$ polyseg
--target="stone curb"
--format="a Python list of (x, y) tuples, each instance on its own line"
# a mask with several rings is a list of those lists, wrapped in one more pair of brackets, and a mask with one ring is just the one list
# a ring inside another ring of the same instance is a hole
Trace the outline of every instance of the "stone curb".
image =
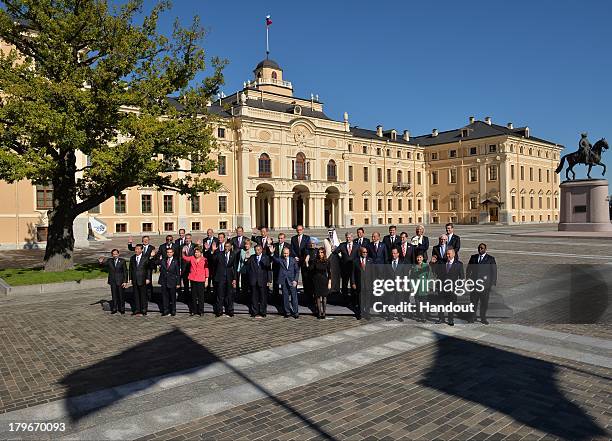
[(107, 286), (107, 277), (94, 279), (89, 279), (78, 281), (60, 282), (56, 283), (14, 286), (8, 285), (4, 280), (0, 278), (0, 292), (6, 296), (21, 295), (26, 295), (63, 292), (97, 288), (101, 288)]

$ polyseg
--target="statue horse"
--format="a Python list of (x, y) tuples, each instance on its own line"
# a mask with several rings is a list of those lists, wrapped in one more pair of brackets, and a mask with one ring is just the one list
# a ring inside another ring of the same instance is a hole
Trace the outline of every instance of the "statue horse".
[(564, 155), (561, 159), (559, 165), (555, 171), (556, 173), (560, 173), (564, 166), (565, 161), (567, 158), (568, 166), (566, 173), (567, 180), (570, 180), (569, 175), (570, 171), (573, 176), (571, 180), (575, 179), (576, 175), (572, 168), (577, 164), (583, 164), (588, 165), (587, 177), (590, 179), (590, 173), (593, 166), (598, 165), (603, 167), (602, 175), (605, 175), (606, 169), (606, 165), (601, 162), (602, 150), (607, 150), (609, 147), (608, 143), (605, 138), (602, 138), (593, 145), (591, 149), (591, 154), (589, 159), (586, 158), (584, 152), (581, 150)]

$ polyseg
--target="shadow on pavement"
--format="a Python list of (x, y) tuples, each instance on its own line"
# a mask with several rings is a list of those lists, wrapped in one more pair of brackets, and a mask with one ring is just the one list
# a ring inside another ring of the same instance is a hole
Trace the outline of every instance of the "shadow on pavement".
[(608, 433), (580, 408), (566, 397), (558, 384), (556, 377), (560, 370), (555, 364), (453, 337), (445, 337), (438, 340), (437, 353), (431, 367), (418, 384), (467, 400), (477, 403), (507, 415), (519, 422), (540, 431), (569, 440), (590, 439), (594, 437), (609, 437)]
[[(68, 388), (66, 393), (67, 409), (72, 422), (76, 422), (88, 415), (110, 406), (116, 402), (152, 387), (161, 380), (183, 375), (190, 369), (196, 368), (200, 369), (219, 361), (229, 370), (254, 387), (266, 397), (295, 417), (315, 432), (320, 439), (335, 439), (315, 423), (241, 371), (230, 365), (177, 328), (172, 331), (127, 349), (118, 355), (106, 359), (86, 368), (77, 370), (63, 378), (60, 383)], [(95, 391), (101, 391), (94, 395), (84, 395)]]

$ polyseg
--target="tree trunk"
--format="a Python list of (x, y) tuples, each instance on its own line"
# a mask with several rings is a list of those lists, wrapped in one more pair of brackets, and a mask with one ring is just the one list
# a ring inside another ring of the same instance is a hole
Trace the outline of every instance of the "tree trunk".
[(76, 168), (76, 159), (74, 151), (67, 150), (63, 156), (63, 160), (59, 161), (57, 172), (52, 179), (53, 191), (53, 210), (49, 211), (48, 217), (49, 221), (47, 243), (44, 260), (45, 264), (45, 271), (63, 271), (73, 267), (74, 234), (73, 229), (73, 222), (78, 214), (75, 208), (77, 203), (75, 178)]
[(49, 223), (46, 249), (44, 258), (45, 264), (45, 271), (62, 271), (73, 268), (73, 257), (74, 243), (73, 222), (76, 217), (70, 207), (62, 206), (67, 204), (61, 204), (53, 210), (49, 212)]

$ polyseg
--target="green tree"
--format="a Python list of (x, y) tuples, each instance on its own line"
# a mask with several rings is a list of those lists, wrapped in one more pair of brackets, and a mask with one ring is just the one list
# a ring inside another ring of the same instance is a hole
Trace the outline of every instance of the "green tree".
[[(29, 178), (34, 184), (51, 184), (53, 188), (53, 207), (48, 214), (49, 224), (44, 269), (54, 271), (71, 268), (74, 244), (73, 223), (76, 217), (129, 187), (144, 186), (175, 190), (184, 195), (215, 191), (220, 186), (217, 181), (204, 175), (215, 168), (215, 161), (209, 158), (209, 153), (217, 148), (212, 130), (213, 117), (202, 110), (223, 82), (222, 70), (226, 62), (218, 58), (211, 58), (212, 73), (199, 83), (194, 80), (196, 74), (205, 68), (205, 54), (200, 44), (205, 36), (197, 16), (186, 29), (176, 22), (171, 36), (164, 36), (158, 30), (159, 15), (171, 8), (168, 2), (160, 2), (145, 14), (142, 0), (128, 0), (120, 6), (112, 6), (105, 0), (4, 0), (0, 12), (0, 38), (17, 48), (0, 56), (0, 179), (11, 182)], [(87, 155), (87, 164), (80, 167), (79, 154)], [(178, 100), (168, 100), (168, 96), (179, 96)]]

